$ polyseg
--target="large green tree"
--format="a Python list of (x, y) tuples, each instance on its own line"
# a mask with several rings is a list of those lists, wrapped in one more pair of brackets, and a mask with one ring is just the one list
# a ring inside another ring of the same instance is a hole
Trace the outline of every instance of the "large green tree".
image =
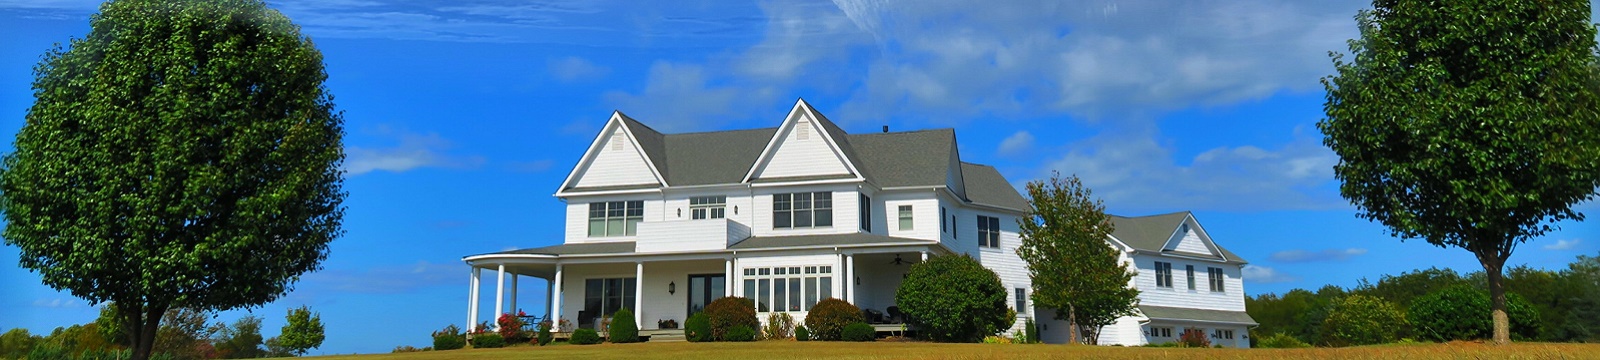
[(33, 104), (0, 173), (0, 203), (5, 213), (4, 241), (19, 248), (22, 267), (40, 273), (44, 284), (95, 303), (115, 301), (138, 359), (149, 357), (161, 316), (173, 307), (210, 311), (258, 306), (284, 295), (302, 274), (318, 269), (331, 241), (342, 233), (342, 118), (334, 109), (320, 53), (289, 19), (257, 0), (111, 0), (91, 17), (89, 34), (46, 53), (35, 69)]
[(1585, 218), (1572, 205), (1593, 198), (1600, 179), (1600, 78), (1596, 76), (1595, 35), (1588, 1), (1473, 0), (1469, 1), (1375, 0), (1372, 8), (1356, 16), (1361, 38), (1350, 41), (1351, 61), (1334, 54), (1335, 75), (1325, 78), (1327, 118), (1318, 123), (1326, 144), (1342, 159), (1334, 168), (1341, 194), (1360, 209), (1358, 216), (1387, 225), (1392, 234), (1407, 240), (1419, 238), (1439, 247), (1459, 247), (1472, 253), (1485, 270), (1491, 295), (1495, 343), (1509, 342), (1503, 267), (1518, 245), (1551, 230), (1561, 220)]
[(324, 327), (320, 319), (320, 314), (313, 313), (308, 307), (303, 306), (299, 308), (289, 309), (286, 318), (286, 323), (281, 329), (280, 336), (268, 340), (269, 347), (276, 348), (271, 352), (280, 354), (286, 352), (297, 356), (305, 354), (308, 350), (319, 347), (325, 340)]
[(1056, 319), (1069, 321), (1069, 342), (1077, 343), (1081, 333), (1084, 343), (1097, 344), (1101, 328), (1115, 322), (1118, 318), (1135, 314), (1139, 291), (1128, 285), (1136, 273), (1120, 260), (1118, 250), (1108, 242), (1114, 227), (1100, 200), (1093, 198), (1091, 189), (1085, 187), (1075, 175), (1063, 178), (1057, 172), (1047, 181), (1031, 181), (1026, 186), (1030, 199), (1030, 208), (1026, 215), (1018, 220), (1021, 242), (1016, 253), (1026, 262), (1034, 288), (1031, 297), (1039, 307), (1054, 309)]

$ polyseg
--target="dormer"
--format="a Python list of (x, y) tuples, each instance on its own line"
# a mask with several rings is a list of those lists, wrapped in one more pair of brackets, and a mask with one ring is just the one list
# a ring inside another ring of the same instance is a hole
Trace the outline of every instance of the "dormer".
[(654, 189), (667, 186), (663, 155), (663, 135), (617, 111), (610, 118), (565, 180), (555, 195), (560, 196), (581, 192), (639, 189)]
[(850, 179), (861, 181), (866, 179), (848, 142), (847, 134), (818, 112), (802, 99), (797, 102), (744, 177), (743, 182), (769, 182)]
[(1111, 238), (1113, 242), (1125, 250), (1135, 253), (1187, 258), (1198, 260), (1242, 264), (1247, 262), (1243, 259), (1217, 244), (1200, 225), (1191, 212), (1186, 211), (1174, 213), (1136, 217), (1111, 216), (1115, 228)]

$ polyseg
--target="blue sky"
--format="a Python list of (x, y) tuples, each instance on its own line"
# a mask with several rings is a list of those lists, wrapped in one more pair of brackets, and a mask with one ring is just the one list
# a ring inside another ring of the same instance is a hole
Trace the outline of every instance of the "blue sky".
[[(324, 270), (307, 275), (286, 297), (252, 311), (265, 319), (265, 336), (275, 336), (287, 308), (308, 305), (322, 314), (329, 340), (314, 353), (385, 352), (397, 345), (426, 346), (428, 332), (465, 319), (468, 271), (461, 256), (560, 243), (563, 204), (551, 196), (614, 108), (665, 132), (773, 127), (802, 96), (850, 132), (955, 127), (964, 160), (995, 165), (1017, 186), (1058, 171), (1080, 175), (1117, 215), (1140, 215), (1192, 210), (1215, 240), (1251, 261), (1245, 289), (1252, 294), (1331, 284), (1353, 287), (1359, 279), (1432, 266), (1478, 269), (1468, 252), (1391, 238), (1381, 226), (1361, 220), (1339, 195), (1329, 167), (1337, 161), (1316, 130), (1325, 95), (1317, 79), (1333, 72), (1327, 51), (1345, 51), (1345, 40), (1357, 35), (1351, 18), (1364, 2), (1265, 0), (1160, 2), (1120, 1), (974, 3), (873, 1), (787, 2), (676, 1), (656, 2), (290, 0), (268, 2), (302, 26), (326, 57), (330, 88), (347, 122), (346, 235), (334, 242)], [(86, 34), (96, 1), (0, 0), (0, 134), (15, 134), (31, 102), (31, 68), (50, 45)], [(37, 333), (94, 319), (94, 305), (40, 285), (37, 275), (17, 266), (17, 248), (0, 245), (0, 328), (25, 327)], [(1579, 255), (1600, 252), (1600, 224), (1564, 222), (1561, 230), (1521, 245), (1510, 262), (1559, 269)], [(523, 309), (543, 309), (544, 283), (524, 280)], [(220, 313), (218, 321), (231, 321), (244, 311)], [(1592, 201), (1579, 207), (1593, 216), (1600, 212)]]

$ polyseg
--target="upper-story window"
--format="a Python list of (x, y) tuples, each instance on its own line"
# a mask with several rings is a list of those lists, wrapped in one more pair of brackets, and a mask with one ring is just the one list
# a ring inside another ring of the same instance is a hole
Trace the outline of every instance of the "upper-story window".
[(913, 207), (910, 205), (900, 205), (898, 208), (899, 230), (904, 231), (913, 230)]
[(643, 220), (643, 201), (613, 201), (590, 203), (588, 233), (588, 237), (603, 237), (632, 236), (636, 235), (638, 223)]
[(773, 228), (795, 228), (832, 227), (832, 209), (831, 192), (807, 192), (803, 193), (773, 194)]
[(1195, 267), (1192, 265), (1186, 265), (1187, 283), (1189, 290), (1196, 290), (1196, 286)]
[(997, 217), (993, 217), (978, 215), (977, 218), (979, 246), (995, 248), (999, 247), (999, 233), (1000, 235), (999, 220)]
[(720, 219), (725, 218), (726, 200), (726, 196), (707, 196), (703, 197), (694, 197), (690, 198), (691, 219), (697, 220), (704, 219)]
[(1208, 267), (1210, 287), (1210, 291), (1215, 292), (1223, 292), (1225, 283), (1224, 282), (1225, 277), (1222, 268), (1212, 267)]
[(1028, 313), (1026, 304), (1027, 298), (1026, 288), (1015, 288), (1015, 308), (1016, 312), (1020, 314), (1024, 314)]
[(1169, 288), (1173, 287), (1172, 272), (1172, 264), (1167, 262), (1159, 262), (1155, 262), (1156, 286)]
[(872, 230), (871, 223), (872, 225), (871, 198), (861, 193), (859, 196), (859, 221), (861, 229), (867, 232), (871, 232)]
[(940, 207), (939, 218), (940, 216), (940, 228), (941, 232), (948, 232), (947, 221), (946, 217), (947, 215), (947, 211), (945, 207)]

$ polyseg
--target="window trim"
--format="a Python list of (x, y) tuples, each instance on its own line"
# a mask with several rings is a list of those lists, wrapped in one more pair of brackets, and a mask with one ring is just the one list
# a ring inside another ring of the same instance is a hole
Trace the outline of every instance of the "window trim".
[[(808, 312), (815, 303), (825, 299), (839, 296), (831, 291), (838, 274), (834, 273), (833, 265), (827, 264), (796, 265), (792, 265), (743, 268), (740, 282), (745, 285), (741, 295), (752, 300), (756, 306), (756, 313), (787, 312), (791, 313)], [(783, 284), (779, 289), (780, 280)]]
[(978, 231), (977, 234), (980, 247), (999, 248), (999, 237), (1000, 233), (999, 224), (999, 218), (983, 215), (977, 215), (976, 219)]
[(912, 205), (898, 205), (897, 207), (898, 227), (900, 231), (910, 231), (914, 230), (914, 209)]
[(726, 218), (726, 207), (727, 203), (726, 196), (720, 195), (708, 196), (691, 197), (689, 206), (692, 220), (721, 219)]
[(1156, 261), (1154, 266), (1155, 268), (1156, 286), (1159, 288), (1174, 288), (1172, 276), (1172, 263), (1168, 262)]
[(1187, 280), (1188, 290), (1196, 290), (1196, 284), (1195, 269), (1194, 265), (1186, 265)]
[(947, 208), (942, 206), (941, 205), (939, 214), (940, 220), (940, 227), (941, 233), (947, 233), (949, 232), (947, 224)]
[(1014, 289), (1014, 293), (1016, 297), (1015, 301), (1016, 311), (1017, 314), (1028, 314), (1027, 307), (1027, 289), (1025, 288), (1019, 287)]
[[(587, 228), (586, 236), (592, 238), (637, 236), (637, 224), (643, 221), (644, 215), (644, 200), (624, 200), (617, 201), (593, 202), (589, 203), (588, 215), (586, 223)], [(613, 220), (621, 222), (621, 234), (611, 234), (611, 224)], [(598, 219), (601, 225), (599, 234), (595, 234), (595, 223)]]
[(1208, 278), (1211, 292), (1220, 293), (1226, 292), (1226, 286), (1225, 281), (1226, 275), (1222, 268), (1214, 267), (1208, 267)]
[[(833, 226), (833, 208), (832, 192), (828, 191), (813, 192), (777, 193), (771, 195), (773, 203), (772, 214), (772, 229), (780, 229), (829, 228)], [(809, 213), (810, 217), (804, 226), (799, 225), (801, 217), (795, 215), (802, 212)], [(779, 218), (787, 218), (787, 222), (779, 222)], [(826, 216), (817, 215), (826, 212)], [(805, 198), (802, 203), (801, 197)]]
[(860, 226), (859, 228), (870, 234), (872, 231), (872, 205), (871, 198), (863, 193), (858, 193), (859, 220)]

